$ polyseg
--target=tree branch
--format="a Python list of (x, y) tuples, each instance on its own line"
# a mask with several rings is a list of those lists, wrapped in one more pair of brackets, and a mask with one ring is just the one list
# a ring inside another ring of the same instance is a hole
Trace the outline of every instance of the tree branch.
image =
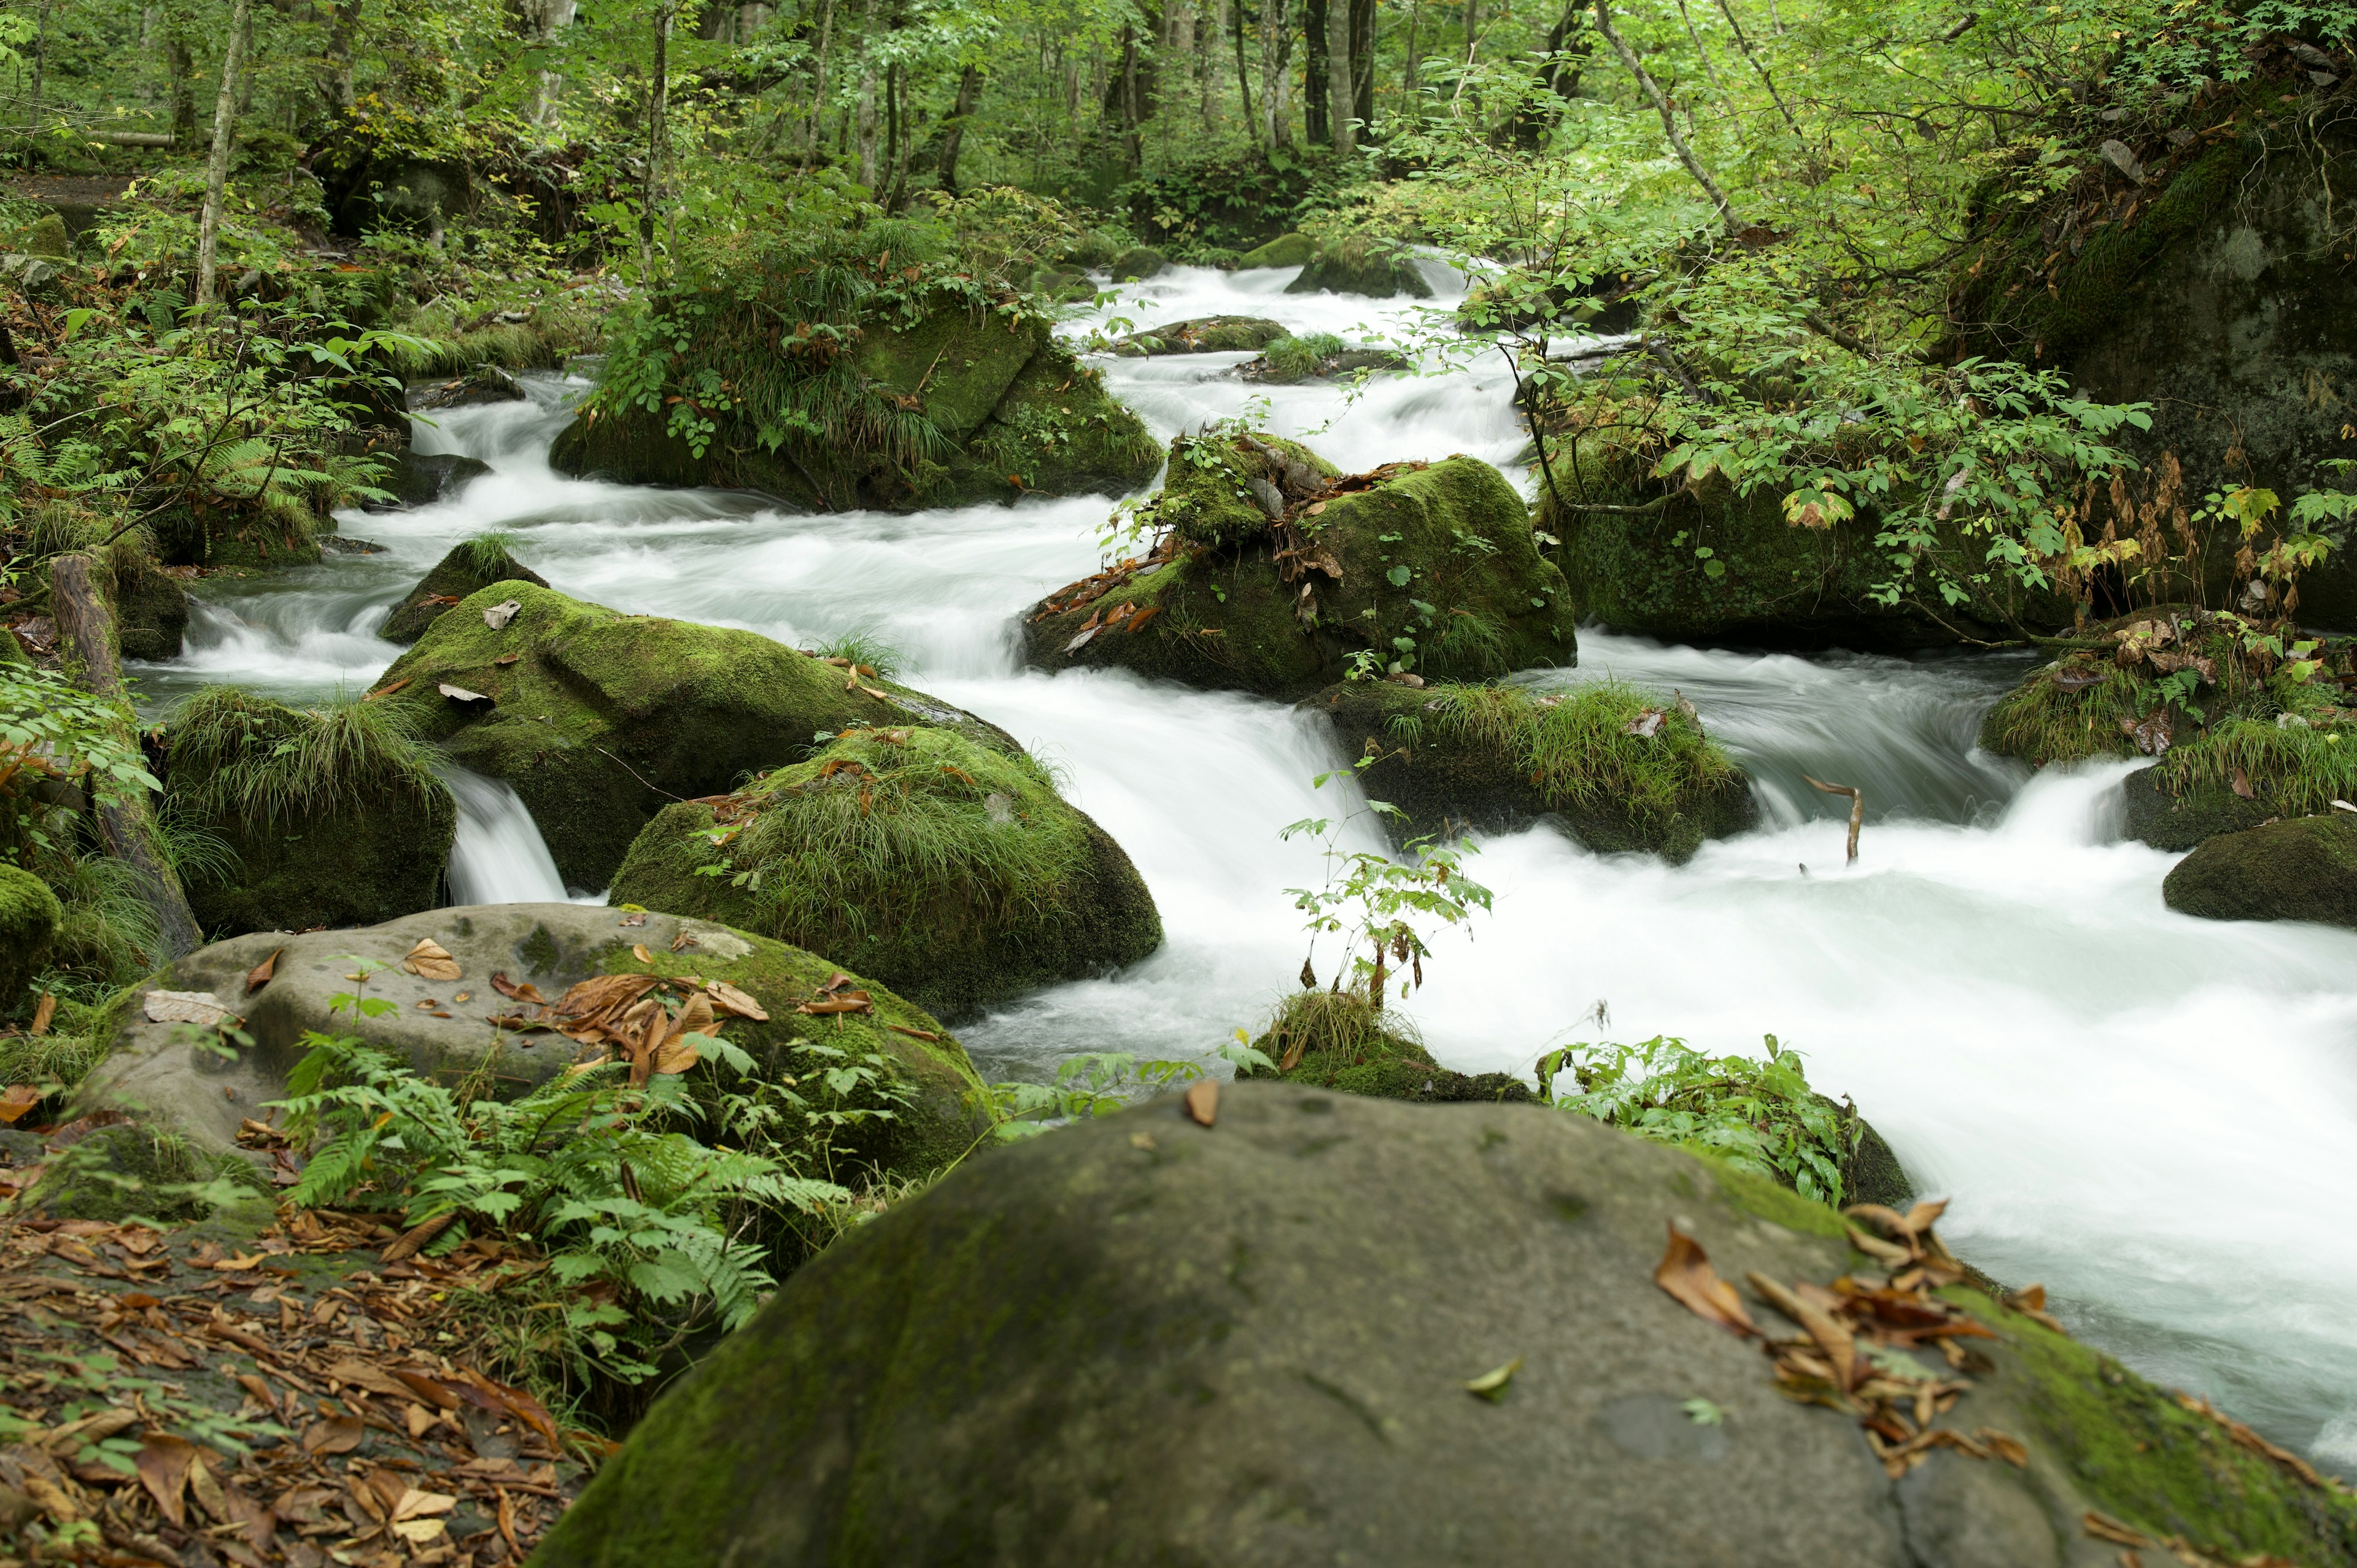
[(1675, 125), (1673, 109), (1664, 94), (1610, 21), (1608, 0), (1594, 0), (1598, 27), (1658, 113), (1668, 140), (1684, 167), (1713, 202), (1727, 232), (1735, 235), (1749, 226), (1736, 214), (1727, 197), (1706, 171)]

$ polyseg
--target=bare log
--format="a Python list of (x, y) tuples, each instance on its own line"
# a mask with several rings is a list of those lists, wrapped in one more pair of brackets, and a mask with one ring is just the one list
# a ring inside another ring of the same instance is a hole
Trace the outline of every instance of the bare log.
[(75, 134), (87, 140), (113, 145), (151, 148), (169, 148), (176, 145), (175, 137), (169, 133), (155, 133), (102, 129), (79, 131)]
[(1848, 824), (1847, 864), (1853, 864), (1857, 857), (1859, 834), (1862, 822), (1862, 790), (1858, 787), (1842, 786), (1824, 782), (1803, 774), (1807, 782), (1819, 790), (1831, 794), (1847, 796), (1852, 802)]
[[(93, 579), (95, 564), (89, 555), (75, 553), (57, 557), (49, 567), (52, 616), (59, 631), (60, 646), (78, 685), (118, 707), (117, 739), (135, 751), (136, 738), (124, 695), (113, 613)], [(201, 944), (201, 934), (158, 833), (152, 811), (144, 792), (135, 789), (118, 802), (106, 803), (91, 791), (91, 806), (110, 854), (132, 868), (141, 897), (152, 911), (165, 950), (158, 958), (175, 960)]]

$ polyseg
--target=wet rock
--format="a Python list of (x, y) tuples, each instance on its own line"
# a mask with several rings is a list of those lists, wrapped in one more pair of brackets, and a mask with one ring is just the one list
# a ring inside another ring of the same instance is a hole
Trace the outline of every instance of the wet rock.
[(1317, 244), (1304, 234), (1291, 232), (1278, 237), (1243, 254), (1237, 262), (1238, 270), (1302, 266), (1309, 263), (1317, 254)]
[(1154, 502), (1153, 521), (1168, 531), (1153, 551), (1129, 564), (1061, 589), (1031, 609), (1024, 623), (1028, 660), (1038, 669), (1116, 665), (1194, 685), (1298, 697), (1335, 682), (1361, 655), (1378, 673), (1394, 664), (1433, 678), (1481, 679), (1532, 666), (1577, 661), (1572, 608), (1558, 575), (1538, 554), (1523, 500), (1491, 466), (1461, 455), (1436, 464), (1397, 464), (1364, 476), (1340, 476), (1306, 448), (1274, 437), (1248, 436), (1176, 440), (1165, 489)]
[(1758, 809), (1745, 774), (1674, 700), (1607, 683), (1544, 693), (1517, 686), (1405, 685), (1382, 680), (1339, 683), (1303, 702), (1303, 709), (1326, 715), (1344, 756), (1379, 758), (1358, 775), (1368, 794), (1400, 808), (1405, 819), (1383, 819), (1394, 842), (1472, 831), (1505, 832), (1550, 819), (1579, 843), (1596, 852), (1648, 851), (1682, 865), (1709, 838), (1730, 836), (1757, 825)]
[(492, 539), (465, 541), (451, 550), (393, 609), (378, 633), (386, 639), (405, 645), (414, 643), (436, 619), (467, 597), (495, 584), (514, 581), (546, 588), (548, 585), (539, 575), (514, 560), (502, 542)]
[(497, 365), (483, 364), (453, 380), (414, 384), (407, 390), (406, 405), (412, 413), (422, 413), (524, 400), (527, 395), (521, 382), (508, 371)]
[(145, 554), (115, 553), (111, 562), (119, 650), (124, 659), (154, 661), (168, 660), (180, 655), (189, 614), (188, 596), (181, 581)]
[(1329, 380), (1367, 371), (1400, 371), (1414, 368), (1411, 360), (1391, 350), (1349, 348), (1330, 337), (1322, 336), (1294, 338), (1274, 344), (1258, 358), (1237, 368), (1241, 380), (1269, 384), (1294, 384), (1309, 380)]
[[(947, 730), (916, 727), (855, 734), (830, 744), (808, 761), (776, 770), (719, 801), (667, 806), (639, 835), (613, 880), (612, 899), (723, 921), (827, 953), (943, 1017), (959, 1018), (1044, 984), (1100, 975), (1146, 957), (1162, 944), (1162, 926), (1151, 896), (1125, 852), (1085, 813), (1063, 800), (1040, 766)], [(702, 872), (717, 860), (731, 869), (723, 875)], [(713, 843), (718, 830), (734, 830), (722, 849)]]
[[(77, 1114), (103, 1108), (131, 1111), (145, 1126), (175, 1131), (205, 1154), (231, 1154), (238, 1123), (283, 1094), (305, 1031), (331, 1026), (404, 1058), (419, 1072), (462, 1075), (495, 1065), (504, 1089), (519, 1093), (570, 1067), (582, 1049), (562, 1034), (516, 1031), (491, 1022), (519, 1009), (491, 985), (494, 972), (554, 1000), (572, 983), (603, 973), (653, 973), (723, 981), (753, 997), (770, 1020), (727, 1019), (724, 1036), (755, 1058), (759, 1075), (773, 1079), (808, 1069), (791, 1054), (797, 1042), (816, 1041), (856, 1054), (877, 1053), (911, 1097), (895, 1118), (868, 1123), (859, 1155), (903, 1176), (923, 1175), (965, 1152), (984, 1127), (968, 1101), (980, 1087), (963, 1047), (929, 1015), (877, 983), (863, 981), (876, 1011), (822, 1017), (795, 1012), (836, 970), (831, 959), (703, 921), (566, 904), (511, 904), (436, 908), (363, 929), (244, 936), (199, 950), (136, 987), (112, 1037), (111, 1051), (75, 1094)], [(228, 1058), (210, 1048), (189, 1025), (151, 1020), (146, 997), (158, 990), (213, 996), (236, 1017), (254, 1043)], [(461, 971), (457, 980), (422, 978), (401, 968), (405, 955), (425, 937), (445, 948)], [(377, 1017), (329, 1011), (333, 996), (359, 992), (351, 958), (382, 964), (365, 982), (365, 994), (398, 1004)], [(248, 973), (276, 952), (271, 979), (249, 993)]]
[[(669, 802), (726, 792), (748, 774), (801, 761), (813, 751), (812, 736), (861, 725), (927, 724), (954, 727), (985, 744), (1019, 750), (1008, 736), (961, 710), (887, 680), (866, 675), (846, 686), (845, 671), (748, 631), (619, 613), (513, 579), (480, 590), (436, 619), (380, 681), (378, 701), (397, 703), (412, 714), (422, 734), (471, 770), (509, 783), (532, 812), (567, 885), (603, 888), (642, 827)], [(521, 607), (506, 626), (488, 626), (484, 613), (512, 598)], [(483, 698), (456, 701), (440, 693), (445, 683)]]
[(61, 215), (48, 211), (23, 228), (16, 230), (0, 243), (0, 249), (14, 253), (56, 260), (70, 259), (71, 252), (70, 236)]
[(1207, 352), (1258, 351), (1291, 335), (1282, 324), (1264, 318), (1232, 316), (1211, 316), (1167, 324), (1121, 338), (1114, 343), (1111, 351), (1124, 358)]
[(1373, 1009), (1360, 992), (1307, 989), (1287, 996), (1253, 1046), (1275, 1065), (1274, 1070), (1239, 1068), (1238, 1079), (1261, 1078), (1303, 1087), (1416, 1103), (1527, 1102), (1535, 1098), (1533, 1084), (1506, 1073), (1464, 1074), (1439, 1066), (1403, 1016)]
[(389, 491), (393, 499), (388, 501), (362, 501), (362, 510), (372, 513), (408, 510), (438, 502), (457, 493), (467, 482), (492, 471), (482, 459), (457, 454), (421, 454), (405, 446), (391, 456), (389, 469), (376, 488)]
[(57, 897), (37, 875), (0, 861), (0, 1016), (19, 1013), (31, 980), (44, 968), (63, 912)]
[(1401, 296), (1429, 299), (1433, 292), (1415, 265), (1406, 256), (1366, 238), (1356, 236), (1328, 243), (1308, 261), (1299, 275), (1286, 287), (1287, 295), (1328, 292), (1381, 298)]
[[(2118, 1550), (2086, 1534), (2091, 1509), (2156, 1536), (2182, 1534), (2213, 1553), (2343, 1553), (2343, 1507), (2099, 1354), (1957, 1286), (1958, 1307), (1994, 1326), (1962, 1399), (1935, 1423), (2018, 1439), (2025, 1467), (1941, 1450), (1895, 1487), (1849, 1413), (1785, 1399), (1757, 1344), (1701, 1320), (1652, 1283), (1669, 1225), (1695, 1237), (1724, 1281), (1826, 1282), (1859, 1267), (1832, 1212), (1689, 1155), (1533, 1105), (1408, 1105), (1286, 1085), (1223, 1085), (1208, 1128), (1169, 1097), (993, 1152), (856, 1231), (788, 1280), (759, 1316), (667, 1393), (538, 1548), (544, 1566), (1013, 1562), (986, 1541), (1017, 1541), (1026, 1564), (1568, 1563), (2007, 1568), (2109, 1564)], [(1495, 1399), (1474, 1397), (1467, 1383), (1511, 1365)], [(1799, 1331), (1752, 1296), (1753, 1316), (1778, 1337)]]
[(2252, 830), (2280, 812), (2265, 799), (2244, 799), (2225, 784), (2200, 783), (2179, 786), (2175, 793), (2164, 787), (2161, 768), (2147, 768), (2130, 775), (2123, 782), (2127, 835), (2160, 850), (2188, 852), (2213, 837)]
[(2164, 898), (2171, 909), (2205, 918), (2238, 920), (2304, 920), (2357, 929), (2357, 817), (2336, 811), (2330, 814), (2291, 819), (2206, 839), (2171, 870), (2164, 883)]
[(1169, 262), (1164, 253), (1151, 247), (1139, 246), (1125, 251), (1112, 262), (1109, 270), (1112, 282), (1117, 285), (1141, 281), (1153, 277), (1168, 268)]

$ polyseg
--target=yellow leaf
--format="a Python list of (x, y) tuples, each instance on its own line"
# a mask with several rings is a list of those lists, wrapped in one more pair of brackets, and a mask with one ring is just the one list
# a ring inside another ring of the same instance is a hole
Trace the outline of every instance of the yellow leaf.
[(1511, 1361), (1463, 1384), (1469, 1392), (1494, 1402), (1502, 1397), (1512, 1379), (1523, 1364), (1523, 1358), (1517, 1357)]

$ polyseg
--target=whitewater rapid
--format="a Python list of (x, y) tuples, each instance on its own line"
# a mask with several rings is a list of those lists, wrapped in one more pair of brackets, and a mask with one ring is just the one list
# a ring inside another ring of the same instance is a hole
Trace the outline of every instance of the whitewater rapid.
[[(1943, 1233), (1978, 1266), (2012, 1283), (2043, 1281), (2067, 1323), (2153, 1377), (2198, 1391), (2334, 1467), (2357, 1472), (2357, 1251), (2340, 1240), (2357, 1160), (2357, 935), (2314, 926), (2202, 923), (2166, 910), (2159, 886), (2174, 857), (2119, 839), (2117, 764), (2033, 775), (1972, 745), (1980, 713), (2029, 667), (2021, 657), (1799, 657), (1667, 647), (1586, 630), (1577, 670), (1525, 673), (1539, 684), (1615, 677), (1682, 690), (1756, 778), (1764, 825), (1674, 870), (1646, 857), (1595, 857), (1547, 828), (1488, 839), (1470, 869), (1496, 891), (1495, 913), (1442, 939), (1411, 1011), (1440, 1060), (1465, 1070), (1522, 1070), (1552, 1045), (1598, 1037), (1677, 1035), (1715, 1050), (1756, 1050), (1766, 1033), (1804, 1051), (1815, 1086), (1857, 1100), (1925, 1190), (1953, 1200)], [(442, 505), (340, 523), (385, 549), (265, 579), (203, 584), (183, 658), (143, 670), (149, 702), (223, 681), (296, 698), (364, 690), (398, 651), (373, 635), (388, 608), (453, 543), (492, 527), (518, 535), (517, 555), (564, 592), (627, 610), (746, 628), (799, 646), (856, 629), (899, 650), (902, 678), (994, 720), (1064, 771), (1070, 795), (1127, 848), (1162, 909), (1168, 944), (1121, 975), (1050, 988), (958, 1031), (987, 1075), (1041, 1075), (1082, 1050), (1201, 1058), (1293, 986), (1306, 947), (1287, 889), (1323, 880), (1317, 844), (1278, 835), (1303, 817), (1348, 818), (1361, 803), (1348, 782), (1310, 788), (1340, 757), (1318, 720), (1256, 698), (1154, 685), (1120, 672), (1024, 671), (1015, 617), (1044, 591), (1094, 569), (1108, 504), (1099, 498), (917, 513), (790, 515), (754, 496), (618, 487), (554, 476), (545, 454), (580, 383), (537, 376), (528, 402), (446, 413), (415, 444), (483, 457), (494, 470)], [(1221, 375), (1246, 355), (1103, 360), (1109, 384), (1163, 435), (1248, 410), (1350, 469), (1464, 451), (1512, 468), (1523, 443), (1494, 356), (1444, 375), (1375, 380), (1352, 400), (1332, 386), (1257, 389)], [(1398, 334), (1416, 306), (1281, 293), (1292, 274), (1174, 269), (1095, 314), (1143, 327), (1202, 314), (1254, 314), (1366, 342)], [(513, 793), (485, 779), (457, 779), (463, 815), (451, 886), (462, 900), (545, 898), (565, 892)], [(1859, 863), (1843, 865), (1844, 803), (1809, 789), (1803, 772), (1863, 786), (1867, 815)], [(1362, 822), (1340, 830), (1343, 847), (1377, 847)]]

